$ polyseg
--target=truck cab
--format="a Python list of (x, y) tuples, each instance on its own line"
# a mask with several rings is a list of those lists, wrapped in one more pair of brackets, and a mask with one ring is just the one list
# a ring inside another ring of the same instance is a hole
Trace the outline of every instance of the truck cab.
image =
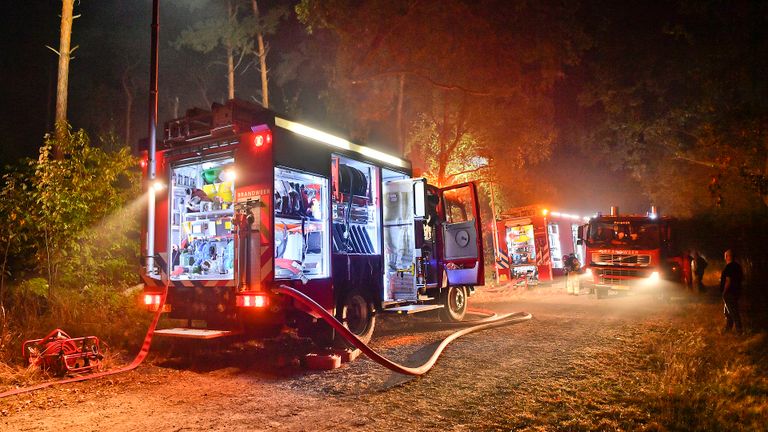
[(589, 278), (587, 283), (595, 292), (598, 298), (606, 297), (610, 291), (622, 293), (646, 289), (662, 290), (666, 292), (671, 284), (682, 281), (682, 268), (683, 264), (681, 254), (675, 250), (673, 236), (674, 219), (660, 216), (654, 212), (644, 215), (621, 215), (616, 211), (612, 211), (610, 215), (599, 215), (590, 219), (588, 223), (579, 228), (579, 241), (585, 245), (587, 273)]

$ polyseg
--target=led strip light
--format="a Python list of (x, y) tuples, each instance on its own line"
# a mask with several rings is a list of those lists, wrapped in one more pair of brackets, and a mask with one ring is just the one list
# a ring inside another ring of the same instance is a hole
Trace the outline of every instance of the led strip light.
[(275, 125), (290, 131), (333, 147), (358, 153), (372, 159), (403, 168), (410, 168), (410, 163), (405, 160), (368, 147), (353, 143), (347, 140), (307, 126), (302, 124), (284, 119), (279, 117), (275, 117)]

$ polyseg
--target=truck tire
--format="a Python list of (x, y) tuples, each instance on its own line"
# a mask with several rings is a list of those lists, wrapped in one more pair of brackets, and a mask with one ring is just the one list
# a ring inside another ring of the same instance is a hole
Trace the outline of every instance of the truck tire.
[(439, 316), (442, 322), (458, 322), (462, 321), (466, 313), (468, 296), (467, 295), (467, 289), (463, 286), (450, 286), (446, 291), (443, 298), (443, 308), (440, 309)]
[[(343, 324), (347, 328), (359, 338), (363, 342), (367, 344), (370, 340), (373, 334), (375, 327), (375, 316), (373, 304), (360, 290), (355, 288), (350, 290), (345, 294), (339, 309), (339, 319)], [(334, 345), (341, 347), (353, 347), (343, 337), (336, 335)]]

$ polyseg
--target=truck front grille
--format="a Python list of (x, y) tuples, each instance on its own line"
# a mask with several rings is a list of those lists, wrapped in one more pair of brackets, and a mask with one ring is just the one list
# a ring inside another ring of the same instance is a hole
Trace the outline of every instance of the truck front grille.
[(651, 264), (651, 256), (648, 254), (637, 254), (633, 255), (615, 254), (593, 253), (592, 256), (592, 263), (599, 265), (632, 266), (637, 267), (645, 267)]
[(615, 285), (628, 286), (641, 278), (644, 278), (648, 276), (647, 272), (639, 269), (623, 268), (608, 268), (604, 269), (595, 269), (600, 284)]

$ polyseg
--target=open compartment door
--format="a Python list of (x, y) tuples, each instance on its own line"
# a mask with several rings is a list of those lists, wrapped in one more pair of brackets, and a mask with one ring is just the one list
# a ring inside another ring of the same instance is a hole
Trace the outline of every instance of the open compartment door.
[(484, 285), (482, 237), (480, 215), (475, 183), (465, 183), (440, 189), (440, 199), (445, 220), (442, 227), (443, 251), (443, 260), (449, 285)]
[(384, 260), (385, 267), (384, 278), (384, 290), (383, 297), (384, 301), (416, 301), (418, 297), (418, 284), (416, 270), (416, 259), (421, 256), (421, 250), (416, 247), (416, 222), (422, 220), (425, 214), (425, 192), (426, 182), (424, 178), (414, 179), (407, 179), (388, 181), (384, 183), (383, 216)]

